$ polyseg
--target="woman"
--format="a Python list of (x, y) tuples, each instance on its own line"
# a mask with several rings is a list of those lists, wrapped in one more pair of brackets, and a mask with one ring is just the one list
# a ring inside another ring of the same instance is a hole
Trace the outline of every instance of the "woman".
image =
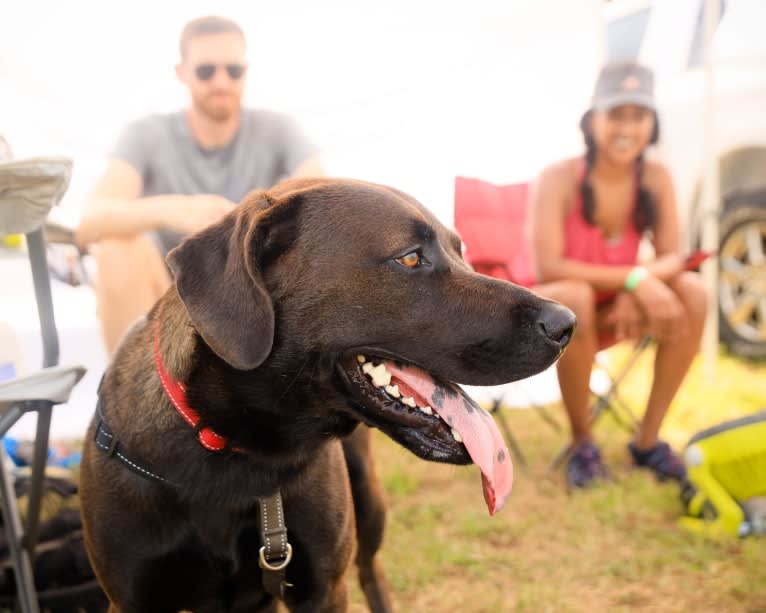
[[(580, 122), (586, 145), (585, 156), (564, 160), (545, 168), (532, 190), (531, 232), (536, 278), (533, 290), (570, 307), (578, 317), (578, 329), (558, 365), (558, 376), (573, 435), (573, 451), (566, 468), (567, 482), (574, 487), (584, 487), (607, 474), (593, 437), (589, 417), (589, 381), (595, 352), (614, 342), (651, 334), (657, 342), (653, 381), (644, 418), (628, 448), (634, 464), (652, 470), (659, 479), (685, 479), (685, 466), (658, 434), (664, 416), (699, 347), (706, 311), (706, 294), (700, 275), (684, 271), (674, 190), (668, 168), (656, 161), (645, 159), (645, 149), (658, 140), (659, 130), (653, 95), (653, 75), (647, 68), (631, 63), (605, 65), (598, 78), (591, 106)], [(639, 243), (644, 234), (653, 241), (656, 259), (644, 265), (637, 265)]]

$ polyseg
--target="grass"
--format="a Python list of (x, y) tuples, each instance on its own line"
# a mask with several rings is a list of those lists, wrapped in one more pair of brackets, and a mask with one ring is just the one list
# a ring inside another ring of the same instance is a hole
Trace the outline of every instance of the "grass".
[[(616, 482), (584, 492), (566, 493), (561, 473), (548, 468), (556, 451), (566, 442), (565, 434), (556, 432), (532, 411), (508, 411), (504, 414), (528, 457), (528, 468), (517, 466), (514, 490), (504, 510), (490, 519), (482, 498), (479, 474), (475, 467), (458, 467), (422, 462), (378, 432), (375, 437), (378, 466), (389, 504), (388, 528), (381, 556), (399, 611), (482, 612), (528, 611), (532, 612), (625, 611), (699, 612), (716, 611), (755, 613), (766, 610), (766, 539), (715, 541), (687, 533), (676, 525), (681, 511), (677, 486), (656, 483), (651, 476), (629, 468), (625, 447), (629, 436), (607, 417), (598, 424), (596, 434)], [(700, 357), (693, 366), (667, 417), (662, 434), (679, 450), (694, 432), (713, 424), (766, 408), (766, 364), (746, 363), (721, 354), (714, 379), (707, 376)], [(652, 351), (645, 355), (621, 387), (622, 396), (640, 414), (651, 379)], [(351, 612), (366, 611), (361, 592), (352, 585)], [(616, 362), (623, 358), (624, 349), (616, 348), (611, 356)], [(550, 407), (563, 424), (563, 408)]]

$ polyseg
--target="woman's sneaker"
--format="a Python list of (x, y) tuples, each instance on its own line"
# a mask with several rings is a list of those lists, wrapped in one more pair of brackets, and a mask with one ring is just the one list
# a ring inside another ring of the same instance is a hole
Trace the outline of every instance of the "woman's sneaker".
[(602, 480), (607, 478), (608, 474), (602, 460), (600, 452), (597, 446), (590, 442), (586, 442), (575, 447), (566, 465), (566, 479), (569, 486), (576, 488), (585, 488), (592, 484), (597, 480)]
[(637, 449), (633, 442), (629, 443), (628, 448), (635, 466), (640, 467), (647, 468), (653, 472), (659, 481), (674, 480), (680, 482), (685, 481), (687, 476), (686, 468), (680, 457), (674, 453), (670, 447), (666, 442), (660, 441), (652, 448), (645, 450), (641, 450)]

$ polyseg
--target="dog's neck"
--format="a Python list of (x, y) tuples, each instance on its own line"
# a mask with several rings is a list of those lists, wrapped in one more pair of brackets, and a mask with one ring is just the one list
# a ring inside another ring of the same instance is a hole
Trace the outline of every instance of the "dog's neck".
[[(152, 330), (161, 322), (159, 333), (159, 352), (166, 372), (174, 381), (182, 383), (186, 389), (185, 400), (200, 416), (202, 423), (227, 440), (228, 444), (245, 452), (254, 451), (257, 457), (263, 449), (266, 457), (273, 458), (275, 452), (301, 464), (308, 461), (312, 453), (331, 439), (342, 437), (350, 433), (356, 425), (356, 421), (334, 413), (331, 417), (321, 417), (298, 410), (313, 400), (308, 392), (303, 401), (287, 383), (271, 372), (267, 365), (251, 371), (234, 371), (208, 346), (196, 331), (175, 288), (171, 288), (150, 314), (148, 324)], [(292, 411), (293, 405), (297, 409), (291, 416), (293, 427), (282, 429), (284, 411)], [(204, 369), (196, 368), (201, 364), (205, 364)], [(225, 379), (226, 387), (220, 384)], [(296, 422), (302, 425), (294, 428)]]
[[(197, 341), (196, 334), (182, 301), (175, 287), (173, 285), (157, 304), (150, 314), (149, 319), (150, 328), (154, 331), (155, 321), (162, 320), (162, 329), (160, 335), (160, 351), (165, 367), (174, 379), (178, 381), (187, 381), (193, 366), (192, 358)], [(164, 314), (160, 319), (160, 313)]]

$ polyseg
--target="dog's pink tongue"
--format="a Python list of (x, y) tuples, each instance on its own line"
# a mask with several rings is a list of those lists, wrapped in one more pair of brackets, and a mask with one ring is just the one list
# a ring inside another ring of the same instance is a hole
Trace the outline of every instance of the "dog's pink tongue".
[(506, 445), (492, 417), (461, 390), (438, 385), (427, 372), (411, 366), (400, 367), (390, 361), (385, 364), (393, 376), (398, 379), (430, 405), (446, 423), (459, 433), (468, 452), (473, 461), (481, 470), (484, 496), (491, 516), (502, 508), (511, 490), (513, 479), (513, 467)]

